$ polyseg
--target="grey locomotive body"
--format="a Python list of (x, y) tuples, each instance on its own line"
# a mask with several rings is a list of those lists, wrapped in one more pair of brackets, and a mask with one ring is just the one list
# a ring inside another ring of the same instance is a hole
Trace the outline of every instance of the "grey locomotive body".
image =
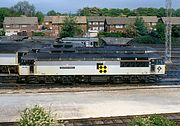
[(126, 47), (108, 46), (92, 48), (84, 48), (82, 47), (72, 48), (69, 46), (65, 48), (48, 48), (40, 50), (36, 50), (35, 52), (30, 52), (26, 55), (22, 57), (19, 66), (19, 75), (20, 79), (27, 82), (38, 83), (73, 83), (88, 82), (86, 83), (97, 82), (118, 83), (130, 81), (152, 81), (157, 82), (165, 73), (165, 64), (162, 58), (151, 50), (148, 50), (148, 48), (138, 47)]

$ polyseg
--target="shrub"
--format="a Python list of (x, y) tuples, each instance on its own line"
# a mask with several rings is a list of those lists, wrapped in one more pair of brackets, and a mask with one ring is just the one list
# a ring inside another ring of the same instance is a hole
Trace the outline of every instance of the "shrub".
[(151, 35), (148, 35), (144, 36), (140, 36), (135, 39), (135, 42), (139, 43), (150, 44), (160, 44), (165, 43), (163, 41), (155, 37), (149, 36)]
[(99, 34), (98, 32), (98, 37), (124, 37), (124, 33), (116, 32), (117, 33), (109, 32), (100, 32)]
[(166, 118), (162, 116), (156, 115), (150, 115), (152, 116), (144, 117), (139, 117), (135, 118), (132, 122), (130, 122), (128, 126), (176, 126), (175, 122), (171, 121)]
[(34, 31), (33, 36), (45, 36), (45, 33), (41, 32), (35, 32)]
[(5, 34), (4, 30), (0, 30), (0, 36), (4, 36)]
[(36, 105), (37, 106), (35, 106), (32, 108), (27, 108), (21, 113), (21, 117), (19, 123), (18, 122), (17, 126), (56, 126), (58, 125), (57, 121), (56, 121), (50, 116), (50, 112), (46, 112), (45, 109)]

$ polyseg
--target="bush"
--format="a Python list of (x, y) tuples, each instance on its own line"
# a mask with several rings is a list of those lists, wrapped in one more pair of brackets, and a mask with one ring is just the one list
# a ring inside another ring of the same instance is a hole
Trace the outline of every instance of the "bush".
[(165, 43), (163, 41), (158, 38), (150, 36), (151, 35), (148, 35), (144, 36), (140, 36), (135, 39), (135, 42), (139, 43), (148, 44), (160, 44)]
[(0, 36), (4, 36), (5, 34), (4, 30), (0, 30)]
[(180, 42), (180, 37), (178, 38), (176, 38), (172, 37), (172, 44), (178, 44), (179, 46)]
[(100, 32), (99, 34), (98, 32), (98, 37), (124, 37), (125, 36), (124, 33), (117, 32), (115, 33), (111, 32), (113, 33), (109, 32)]
[(45, 33), (41, 32), (35, 32), (34, 31), (33, 36), (45, 36)]
[(35, 107), (31, 108), (27, 108), (21, 113), (21, 117), (19, 123), (18, 122), (17, 126), (56, 126), (59, 124), (50, 116), (50, 112), (46, 112), (45, 109), (36, 105)]
[(128, 126), (176, 126), (175, 122), (171, 121), (166, 118), (162, 116), (156, 115), (150, 115), (152, 116), (144, 117), (139, 117), (135, 118), (132, 122), (130, 122)]

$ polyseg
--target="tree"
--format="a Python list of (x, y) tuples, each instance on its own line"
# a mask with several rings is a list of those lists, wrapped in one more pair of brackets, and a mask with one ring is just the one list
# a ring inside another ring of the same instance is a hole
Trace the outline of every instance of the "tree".
[(0, 30), (0, 36), (4, 36), (5, 34), (4, 30)]
[(107, 8), (103, 8), (102, 10), (101, 8), (101, 14), (104, 16), (109, 16), (109, 10)]
[(156, 33), (158, 38), (163, 41), (165, 40), (165, 28), (166, 28), (164, 24), (162, 22), (158, 22), (156, 25), (155, 30)]
[(0, 8), (0, 28), (4, 27), (3, 26), (4, 17), (18, 16), (22, 15), (21, 14), (17, 12), (15, 12), (15, 11), (8, 8)]
[(35, 8), (33, 4), (31, 4), (27, 1), (19, 1), (17, 4), (10, 8), (13, 10), (21, 14), (22, 15), (30, 16), (34, 16), (35, 12)]
[(123, 11), (123, 15), (130, 16), (131, 16), (131, 10), (127, 8), (124, 8)]
[(136, 32), (136, 27), (133, 25), (128, 25), (126, 29), (126, 37), (132, 38), (136, 37), (137, 31)]
[(166, 9), (164, 8), (159, 8), (157, 15), (159, 17), (165, 17), (166, 15)]
[(62, 15), (60, 13), (53, 10), (51, 10), (47, 12), (47, 16), (55, 16)]
[(147, 29), (142, 18), (137, 17), (134, 25), (135, 25), (137, 33), (138, 36), (142, 36), (147, 34)]
[(156, 16), (158, 11), (158, 9), (156, 8), (138, 8), (135, 10), (133, 11), (137, 11), (136, 12), (138, 16)]
[(78, 13), (82, 16), (102, 16), (101, 9), (96, 7), (88, 8), (90, 7), (86, 7), (84, 8), (79, 10)]
[(180, 26), (174, 25), (172, 28), (172, 36), (174, 37), (178, 37), (176, 38), (180, 37)]
[[(78, 15), (85, 16), (152, 16), (165, 17), (166, 15), (166, 9), (164, 8), (139, 8), (131, 10), (127, 8), (122, 9), (116, 8), (107, 9), (109, 8), (104, 8), (100, 9), (102, 8), (92, 7), (84, 7), (86, 8), (80, 9), (78, 11)], [(173, 16), (180, 16), (180, 9), (174, 10), (173, 8), (172, 10)]]
[(176, 12), (175, 12), (177, 17), (180, 17), (180, 9), (177, 9)]
[(42, 23), (44, 19), (44, 15), (41, 11), (37, 11), (35, 15), (37, 18), (38, 16), (38, 20), (39, 24), (43, 24)]
[[(36, 105), (37, 106), (35, 106), (32, 108), (27, 108), (21, 113), (21, 117), (19, 122), (18, 122), (17, 126), (57, 126), (58, 124), (52, 116), (51, 118), (50, 112), (45, 111), (45, 109)], [(63, 124), (59, 124), (62, 126), (63, 126)]]
[(128, 126), (176, 126), (175, 122), (171, 121), (166, 118), (162, 116), (154, 115), (150, 115), (152, 116), (144, 117), (139, 117), (135, 118), (132, 122), (130, 122)]
[(68, 16), (70, 17), (66, 17), (63, 24), (64, 24), (62, 28), (62, 30), (60, 34), (61, 39), (62, 38), (67, 37), (74, 37), (82, 34), (82, 29), (77, 25), (76, 18), (74, 17)]

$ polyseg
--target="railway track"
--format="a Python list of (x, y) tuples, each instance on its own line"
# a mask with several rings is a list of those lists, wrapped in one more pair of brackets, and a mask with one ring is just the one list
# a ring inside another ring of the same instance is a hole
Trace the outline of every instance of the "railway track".
[(132, 90), (154, 90), (167, 89), (171, 89), (175, 88), (176, 89), (180, 88), (180, 84), (176, 84), (172, 85), (170, 82), (169, 84), (159, 85), (125, 85), (87, 85), (72, 87), (65, 86), (46, 88), (45, 87), (39, 88), (40, 87), (34, 88), (20, 88), (22, 89), (14, 88), (4, 89), (0, 89), (0, 94), (34, 94), (39, 94), (37, 93), (44, 94), (63, 93), (66, 92), (70, 93), (71, 92), (95, 92), (102, 91), (100, 92), (111, 91), (115, 91)]
[[(156, 83), (142, 83), (138, 82), (130, 83), (112, 84), (108, 83), (93, 83), (89, 84), (85, 83), (77, 84), (78, 83), (72, 84), (68, 84), (50, 83), (51, 84), (44, 83), (40, 84), (40, 83), (33, 84), (21, 83), (16, 83), (16, 81), (14, 80), (10, 80), (6, 81), (6, 77), (4, 80), (3, 78), (5, 77), (0, 77), (0, 89), (11, 89), (15, 90), (26, 89), (39, 89), (43, 88), (47, 89), (58, 88), (71, 88), (76, 87), (83, 88), (102, 87), (117, 87), (130, 86), (130, 87), (134, 86), (138, 87), (149, 86), (155, 86), (172, 85), (180, 85), (180, 71), (178, 70), (171, 70), (173, 71), (168, 71), (166, 76), (160, 82)], [(8, 80), (8, 77), (7, 78)], [(2, 80), (4, 81), (1, 81)]]
[[(64, 122), (64, 125), (67, 126), (128, 126), (128, 124), (138, 115), (134, 115), (132, 116), (124, 116), (112, 117), (108, 117), (92, 118), (76, 119), (67, 119), (59, 121), (60, 122)], [(157, 115), (161, 115), (168, 118), (169, 119), (175, 122), (176, 122), (177, 126), (180, 126), (180, 113), (166, 113), (164, 114), (159, 114)], [(0, 126), (13, 126), (18, 123), (16, 122), (2, 122), (1, 121)], [(149, 115), (140, 115), (142, 116), (138, 116), (139, 117), (145, 117)]]

